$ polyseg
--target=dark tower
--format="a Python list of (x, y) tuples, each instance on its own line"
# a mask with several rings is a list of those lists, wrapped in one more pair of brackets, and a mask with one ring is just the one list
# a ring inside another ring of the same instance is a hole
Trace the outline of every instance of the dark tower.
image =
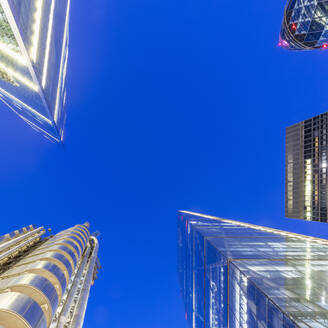
[(328, 222), (327, 208), (328, 200), (327, 166), (328, 118), (328, 112), (290, 126), (286, 130), (286, 157), (285, 198), (285, 213), (286, 217), (302, 219), (314, 221)]

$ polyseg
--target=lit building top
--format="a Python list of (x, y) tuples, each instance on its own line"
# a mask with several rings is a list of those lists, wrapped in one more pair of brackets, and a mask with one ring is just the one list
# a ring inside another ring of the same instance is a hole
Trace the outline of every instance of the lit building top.
[(308, 50), (321, 48), (325, 50), (328, 46), (328, 2), (320, 0), (288, 0), (288, 2), (284, 12), (283, 22), (280, 35), (280, 40), (279, 45), (292, 50)]
[(289, 327), (328, 327), (328, 241), (326, 240), (220, 218), (189, 212), (181, 211), (178, 218), (178, 273), (185, 306), (185, 316), (189, 326), (194, 328), (205, 327), (211, 328), (228, 327)]
[(70, 7), (70, 0), (57, 1), (53, 0), (0, 0), (0, 99), (30, 125), (54, 142), (60, 142), (63, 138), (65, 115), (64, 107), (65, 101), (65, 82), (68, 52), (69, 13)]

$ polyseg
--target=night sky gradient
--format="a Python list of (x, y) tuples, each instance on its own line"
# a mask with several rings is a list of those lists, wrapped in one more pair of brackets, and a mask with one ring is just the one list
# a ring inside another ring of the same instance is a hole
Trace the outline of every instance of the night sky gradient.
[(67, 110), (66, 139), (63, 146), (53, 144), (29, 127), (4, 105), (0, 105), (0, 205), (1, 230), (3, 234), (31, 223), (52, 227), (55, 232), (86, 220), (91, 221), (91, 229), (101, 231), (99, 256), (103, 267), (91, 292), (85, 323), (85, 328), (186, 328), (176, 271), (176, 213), (180, 208), (327, 238), (328, 225), (284, 218), (284, 127), (328, 110), (327, 76), (328, 66), (328, 51), (288, 52), (277, 46), (285, 1), (153, 0), (109, 0), (71, 1), (70, 52), (67, 85)]

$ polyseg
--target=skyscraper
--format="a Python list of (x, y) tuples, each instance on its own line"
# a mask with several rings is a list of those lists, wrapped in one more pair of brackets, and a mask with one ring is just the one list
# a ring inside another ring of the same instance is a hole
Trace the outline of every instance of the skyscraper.
[(181, 211), (178, 217), (178, 272), (185, 309), (185, 317), (190, 328), (222, 328), (259, 327), (263, 328), (328, 327), (328, 240), (320, 239), (216, 217), (189, 212)]
[(285, 198), (285, 213), (286, 217), (325, 222), (328, 222), (327, 209), (328, 194), (327, 173), (327, 146), (328, 112), (290, 126), (286, 130), (286, 157)]
[(280, 40), (279, 45), (292, 50), (307, 50), (320, 48), (325, 49), (328, 47), (328, 1), (324, 0), (289, 0), (285, 8), (284, 13), (283, 21), (280, 34)]
[(41, 131), (47, 138), (59, 143), (63, 137), (63, 129), (65, 121), (64, 105), (65, 101), (65, 81), (68, 51), (68, 35), (70, 0), (0, 0), (0, 97), (10, 108), (35, 129)]
[(97, 238), (89, 233), (89, 224), (85, 223), (63, 231), (53, 236), (44, 238), (45, 231), (43, 227), (36, 228), (32, 225), (0, 237), (0, 328), (81, 328), (83, 324), (90, 288), (97, 276), (97, 271), (100, 266), (97, 258), (98, 248)]

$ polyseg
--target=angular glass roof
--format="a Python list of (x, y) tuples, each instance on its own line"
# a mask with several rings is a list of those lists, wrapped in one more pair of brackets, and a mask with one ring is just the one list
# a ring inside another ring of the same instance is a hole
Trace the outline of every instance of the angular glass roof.
[(321, 239), (235, 221), (217, 218), (190, 212), (181, 212), (181, 216), (178, 220), (178, 239), (179, 259), (178, 270), (187, 313), (187, 317), (196, 328), (205, 326), (218, 327), (226, 324), (230, 327), (255, 326), (255, 322), (261, 327), (328, 327), (328, 240)]
[(6, 104), (32, 127), (54, 142), (61, 142), (63, 138), (65, 115), (64, 107), (65, 101), (65, 83), (68, 49), (68, 33), (70, 0), (59, 1), (51, 0), (0, 0), (0, 98)]

